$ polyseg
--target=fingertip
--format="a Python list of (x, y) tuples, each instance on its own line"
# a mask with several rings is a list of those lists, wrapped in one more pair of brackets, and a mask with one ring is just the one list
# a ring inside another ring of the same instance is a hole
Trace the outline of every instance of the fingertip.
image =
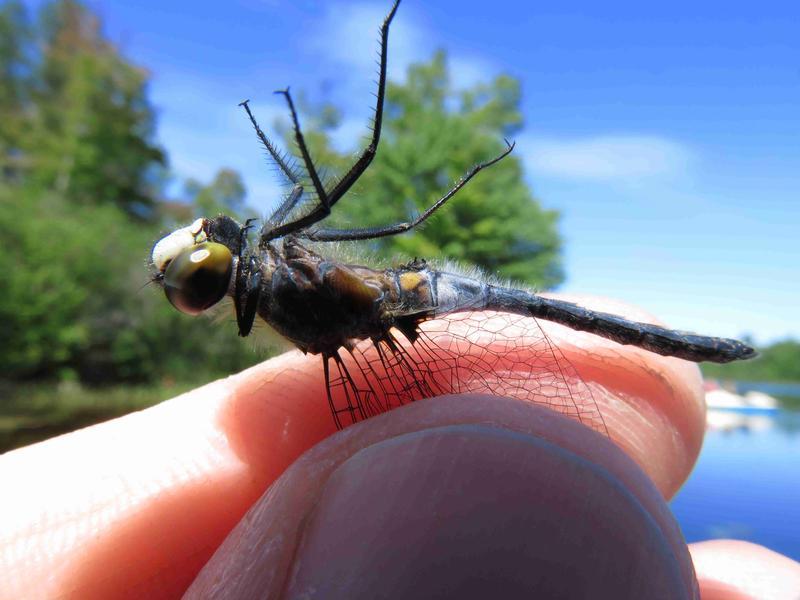
[(689, 548), (694, 564), (703, 600), (731, 600), (757, 598), (797, 598), (800, 591), (800, 563), (757, 544), (735, 540), (714, 540), (691, 544)]
[(254, 473), (263, 474), (266, 486), (288, 467), (291, 462), (309, 448), (336, 431), (325, 397), (325, 388), (319, 357), (303, 355), (298, 351), (291, 351), (263, 362), (229, 378), (229, 393), (217, 416), (216, 423), (231, 449)]

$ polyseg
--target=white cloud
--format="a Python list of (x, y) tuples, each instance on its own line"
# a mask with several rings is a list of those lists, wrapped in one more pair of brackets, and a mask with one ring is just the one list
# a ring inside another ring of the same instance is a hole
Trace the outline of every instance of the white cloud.
[[(334, 145), (339, 151), (351, 151), (365, 141), (371, 122), (371, 96), (366, 95), (374, 89), (378, 66), (379, 29), (386, 14), (386, 6), (379, 4), (355, 4), (329, 3), (306, 39), (306, 48), (315, 56), (333, 66), (320, 69), (347, 74), (337, 81), (344, 89), (343, 97), (355, 100), (347, 107), (347, 115), (337, 130), (332, 133)], [(396, 81), (404, 81), (409, 65), (430, 60), (436, 49), (446, 45), (436, 32), (415, 18), (414, 12), (404, 5), (392, 23), (389, 38), (388, 77)], [(456, 89), (464, 89), (482, 82), (490, 82), (498, 71), (489, 61), (476, 55), (448, 53), (448, 65), (451, 82)]]
[[(175, 76), (154, 81), (153, 92), (154, 103), (158, 107), (160, 124), (158, 138), (168, 150), (172, 171), (176, 177), (169, 189), (171, 194), (181, 197), (184, 179), (192, 178), (208, 183), (221, 167), (231, 167), (243, 175), (248, 194), (248, 202), (258, 210), (267, 211), (283, 197), (280, 180), (259, 144), (245, 113), (237, 104), (239, 98), (205, 80), (192, 77)], [(274, 119), (285, 116), (285, 107), (279, 97), (268, 97), (267, 102), (251, 102), (250, 106), (264, 131), (270, 136)]]
[(341, 152), (353, 152), (355, 148), (365, 145), (371, 132), (370, 128), (371, 124), (371, 119), (367, 116), (343, 119), (338, 128), (331, 133), (331, 137), (334, 147)]
[[(377, 71), (377, 53), (379, 46), (379, 30), (386, 13), (386, 8), (376, 4), (350, 4), (328, 3), (320, 21), (308, 38), (309, 49), (323, 57), (364, 72)], [(408, 65), (425, 57), (428, 45), (424, 30), (409, 19), (397, 14), (392, 24), (390, 32), (389, 76), (395, 79), (401, 78)]]
[[(327, 4), (325, 13), (308, 39), (308, 46), (311, 51), (324, 58), (364, 73), (376, 73), (379, 47), (379, 28), (386, 14), (386, 7), (378, 4), (336, 4)], [(437, 48), (445, 46), (444, 40), (438, 38), (437, 33), (414, 19), (413, 13), (404, 5), (392, 23), (389, 38), (389, 57), (388, 74), (391, 79), (403, 81), (409, 64), (429, 60)], [(497, 71), (488, 60), (473, 55), (457, 54), (450, 52), (448, 56), (451, 79), (456, 88), (466, 88), (477, 83), (490, 81)]]
[(520, 139), (518, 145), (523, 154), (525, 164), (532, 173), (549, 176), (603, 180), (637, 179), (678, 174), (686, 171), (692, 161), (692, 154), (688, 148), (678, 142), (655, 136), (627, 135), (609, 135), (574, 139), (544, 138), (528, 135)]
[(450, 53), (448, 58), (451, 82), (458, 89), (464, 89), (469, 88), (481, 83), (488, 83), (492, 81), (499, 70), (492, 65), (489, 61), (477, 57)]

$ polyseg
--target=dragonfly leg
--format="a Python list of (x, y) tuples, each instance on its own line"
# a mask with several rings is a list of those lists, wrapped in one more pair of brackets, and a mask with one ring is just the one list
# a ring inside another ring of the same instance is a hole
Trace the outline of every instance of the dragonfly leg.
[(275, 228), (270, 234), (272, 239), (303, 229), (327, 217), (330, 213), (331, 208), (352, 186), (360, 177), (371, 163), (377, 152), (380, 139), (382, 124), (387, 72), (388, 36), (391, 24), (401, 0), (396, 0), (385, 18), (380, 31), (380, 52), (379, 75), (371, 138), (370, 142), (347, 173), (327, 192), (315, 182), (316, 172), (310, 158), (304, 150), (305, 143), (301, 141), (302, 137), (287, 89), (286, 96), (292, 110), (297, 142), (315, 189), (319, 198), (319, 205), (308, 214), (298, 219)]
[(302, 196), (304, 190), (302, 185), (297, 182), (278, 208), (263, 222), (260, 234), (260, 245), (264, 245), (272, 238), (271, 234), (274, 229), (282, 223), (287, 216), (294, 208)]
[(249, 106), (249, 100), (245, 100), (239, 104), (245, 110), (252, 125), (259, 139), (272, 158), (288, 181), (295, 185), (299, 185), (300, 177), (295, 166), (287, 159), (287, 155), (283, 152), (279, 151), (273, 142), (264, 134), (254, 116)]
[(409, 231), (423, 222), (438, 210), (473, 178), (478, 172), (500, 161), (513, 151), (514, 145), (506, 140), (507, 147), (501, 154), (490, 160), (476, 165), (461, 178), (449, 191), (426, 210), (410, 221), (383, 227), (342, 230), (321, 229), (304, 232), (301, 236), (314, 241), (342, 241), (365, 240), (396, 235)]
[(262, 238), (266, 232), (281, 224), (288, 214), (296, 205), (303, 193), (303, 188), (300, 182), (300, 176), (293, 162), (287, 159), (287, 155), (279, 150), (275, 145), (262, 131), (249, 106), (249, 100), (245, 100), (239, 104), (245, 111), (259, 139), (287, 181), (291, 183), (293, 187), (284, 200), (266, 220), (262, 229)]
[[(240, 336), (245, 337), (250, 334), (257, 311), (262, 276), (254, 257), (240, 256), (237, 266), (236, 281), (236, 291), (234, 299), (234, 307)], [(246, 262), (246, 266), (242, 266)]]
[(311, 180), (319, 201), (319, 205), (316, 210), (323, 210), (323, 218), (329, 214), (330, 210), (328, 197), (309, 152), (299, 123), (299, 120), (289, 88), (284, 90), (279, 90), (274, 93), (284, 96), (290, 111), (295, 139), (307, 172)]

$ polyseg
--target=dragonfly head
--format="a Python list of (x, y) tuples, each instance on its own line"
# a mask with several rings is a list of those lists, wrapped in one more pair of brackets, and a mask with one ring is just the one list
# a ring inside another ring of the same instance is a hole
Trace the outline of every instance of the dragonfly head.
[[(177, 229), (160, 240), (154, 245), (151, 255), (151, 262), (156, 272), (154, 278), (164, 288), (167, 298), (174, 307), (187, 314), (196, 315), (218, 303), (228, 291), (233, 271), (233, 253), (231, 248), (232, 240), (223, 238), (216, 242), (214, 233), (219, 233), (217, 225), (223, 217), (213, 220), (202, 218), (198, 219), (188, 226)], [(224, 217), (227, 221), (236, 224), (230, 219)]]

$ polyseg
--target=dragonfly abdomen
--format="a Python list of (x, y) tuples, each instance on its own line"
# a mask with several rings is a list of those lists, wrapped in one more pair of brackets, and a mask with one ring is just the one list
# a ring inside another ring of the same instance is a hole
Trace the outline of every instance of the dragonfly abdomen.
[(478, 310), (491, 310), (535, 317), (564, 325), (572, 329), (591, 333), (624, 345), (633, 345), (664, 356), (671, 356), (695, 362), (708, 361), (723, 363), (754, 356), (755, 352), (751, 347), (735, 339), (709, 337), (688, 332), (672, 330), (653, 324), (633, 321), (617, 315), (592, 310), (570, 302), (540, 296), (528, 291), (508, 288), (491, 284), (472, 278), (444, 272), (433, 272), (431, 278), (437, 304), (435, 314), (440, 316), (451, 313)]
[(555, 299), (532, 295), (532, 301), (529, 306), (531, 315), (568, 326), (573, 329), (592, 333), (614, 341), (623, 345), (633, 345), (664, 356), (671, 356), (695, 362), (707, 361), (725, 363), (754, 356), (756, 351), (746, 344), (734, 339), (703, 336), (688, 332), (668, 329), (654, 324), (632, 321), (618, 315), (590, 310), (573, 303)]

